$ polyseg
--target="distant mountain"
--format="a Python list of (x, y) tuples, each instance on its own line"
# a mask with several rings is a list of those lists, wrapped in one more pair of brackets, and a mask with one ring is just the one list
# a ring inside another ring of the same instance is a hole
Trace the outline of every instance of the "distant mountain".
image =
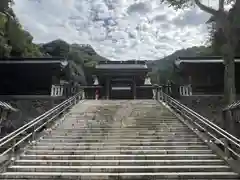
[(207, 47), (203, 46), (198, 46), (200, 47), (195, 46), (190, 48), (178, 50), (174, 52), (174, 53), (159, 60), (149, 61), (147, 62), (149, 67), (150, 67), (154, 70), (152, 71), (161, 70), (166, 70), (172, 67), (173, 62), (179, 57), (182, 56), (186, 57), (197, 56), (206, 55), (211, 54), (211, 49)]
[[(96, 63), (98, 63), (100, 61), (104, 61), (109, 60), (105, 58), (96, 53), (96, 52), (91, 45), (85, 44), (71, 44), (70, 47), (70, 54), (74, 55), (74, 54), (78, 56), (78, 59), (82, 59), (81, 60), (84, 65), (85, 66), (90, 67), (94, 67)], [(68, 57), (70, 58), (73, 56)], [(74, 57), (73, 58), (74, 60)]]
[(150, 68), (152, 68), (152, 72), (150, 73), (151, 79), (152, 79), (154, 83), (158, 83), (158, 81), (160, 81), (164, 83), (166, 80), (166, 79), (170, 78), (172, 70), (173, 70), (173, 64), (176, 59), (182, 56), (186, 57), (197, 56), (204, 56), (211, 55), (211, 48), (203, 46), (198, 46), (200, 47), (195, 46), (193, 47), (176, 51), (172, 54), (161, 59), (152, 61), (148, 61), (147, 63)]

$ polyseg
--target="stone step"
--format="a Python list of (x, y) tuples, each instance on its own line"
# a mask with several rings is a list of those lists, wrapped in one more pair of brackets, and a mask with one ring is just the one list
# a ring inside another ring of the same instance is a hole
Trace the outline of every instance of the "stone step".
[[(94, 131), (90, 129), (86, 131), (80, 131), (77, 133), (73, 133), (69, 132), (68, 131), (67, 136), (80, 136), (84, 134), (90, 134), (93, 136), (105, 136), (111, 134), (111, 136), (118, 136), (122, 135), (127, 136), (127, 135), (132, 136), (138, 134), (143, 136), (146, 135), (146, 136), (148, 135), (165, 136), (165, 137), (167, 136), (176, 135), (174, 136), (183, 135), (181, 136), (190, 135), (188, 134), (193, 135), (195, 134), (191, 131), (187, 130), (183, 131), (173, 130), (166, 130), (157, 129), (153, 130), (153, 129), (146, 131), (140, 131), (136, 130), (128, 131), (104, 131), (106, 130), (98, 131)], [(52, 136), (59, 136), (66, 135), (66, 133), (58, 132), (49, 132), (45, 135)], [(163, 135), (164, 134), (166, 135)]]
[[(160, 126), (164, 126), (181, 127), (185, 127), (185, 125), (184, 124), (179, 122), (180, 123), (174, 122), (144, 122), (134, 121), (133, 124), (139, 125), (143, 125), (150, 126), (148, 125)], [(78, 127), (78, 129), (82, 129), (82, 125), (89, 125), (93, 124), (91, 125), (97, 124), (102, 125), (101, 123), (97, 121), (92, 121), (94, 122), (90, 121), (92, 122), (82, 122), (72, 123), (71, 126)], [(69, 130), (71, 128), (66, 128), (66, 125), (65, 124), (61, 124), (59, 127), (59, 129)], [(127, 120), (126, 122), (122, 122), (123, 125), (127, 123)], [(106, 124), (106, 127), (104, 128), (108, 129)], [(140, 127), (135, 127), (138, 128), (142, 128)], [(97, 129), (97, 127), (94, 128)]]
[[(142, 118), (130, 117), (129, 115), (128, 119), (132, 119), (131, 118), (135, 120), (139, 123), (142, 123), (140, 122), (147, 124), (148, 122), (151, 123), (157, 123), (157, 124), (161, 123), (165, 123), (182, 124), (183, 126), (183, 123), (176, 118), (171, 118), (173, 119), (168, 118), (168, 120), (165, 116), (163, 119), (159, 119), (160, 117), (158, 119), (154, 118), (150, 118), (147, 116), (144, 117), (146, 118)], [(63, 121), (61, 124), (69, 124), (70, 121), (74, 123), (74, 124), (86, 122), (86, 123), (91, 122), (99, 122), (100, 120), (85, 119), (81, 119), (77, 117), (68, 117), (68, 122)]]
[(100, 159), (98, 160), (105, 159), (117, 159), (121, 160), (128, 159), (141, 159), (164, 160), (187, 159), (185, 160), (194, 159), (218, 159), (218, 156), (214, 154), (167, 154), (116, 154), (111, 154), (105, 153), (107, 154), (89, 154), (75, 155), (53, 154), (52, 155), (42, 154), (32, 155), (34, 154), (24, 154), (20, 156), (20, 159), (43, 159), (41, 160), (50, 159), (63, 159), (70, 160), (77, 159), (75, 160), (86, 159)]
[[(113, 129), (118, 132), (118, 131), (122, 132), (135, 131), (139, 131), (156, 130), (162, 130), (164, 132), (168, 132), (169, 129), (173, 130), (177, 132), (186, 130), (187, 131), (192, 132), (186, 127), (173, 127), (169, 126), (169, 128), (165, 126), (155, 126), (150, 124), (148, 125), (137, 125), (133, 124), (135, 125), (123, 125), (122, 130), (121, 128), (117, 129)], [(92, 131), (107, 131), (111, 129), (103, 129), (105, 128), (99, 129), (95, 129), (90, 126), (89, 125), (88, 129), (82, 129), (75, 126), (74, 125), (71, 131), (68, 129), (59, 129), (55, 132), (60, 132), (58, 131), (65, 132), (82, 132), (83, 130)], [(140, 127), (144, 127), (144, 129), (142, 128), (138, 128)]]
[(125, 154), (136, 154), (134, 153), (141, 154), (149, 154), (147, 153), (156, 154), (210, 154), (213, 152), (210, 150), (180, 150), (176, 149), (172, 150), (151, 150), (153, 149), (144, 150), (138, 149), (140, 150), (129, 150), (115, 149), (117, 150), (111, 149), (107, 149), (89, 150), (55, 150), (57, 149), (51, 150), (41, 150), (36, 149), (32, 150), (29, 150), (25, 151), (25, 154), (29, 154), (33, 155), (36, 154), (36, 155), (40, 154), (53, 155), (57, 154), (62, 155), (68, 155), (75, 154), (73, 155), (90, 154), (114, 154), (118, 153)]
[(95, 134), (95, 133), (88, 135), (70, 135), (66, 134), (62, 135), (53, 135), (49, 134), (42, 137), (39, 139), (78, 139), (95, 138), (108, 137), (114, 139), (119, 138), (119, 137), (124, 139), (125, 138), (136, 138), (141, 139), (146, 138), (144, 139), (149, 139), (154, 138), (152, 139), (159, 138), (194, 138), (198, 138), (195, 134), (177, 135), (176, 135), (173, 133), (163, 135), (161, 134), (158, 135), (157, 133), (155, 134), (140, 134), (140, 132), (132, 133), (131, 132), (127, 133), (116, 134), (111, 132), (107, 132), (109, 133), (99, 134)]
[[(133, 135), (123, 134), (119, 136), (110, 134), (112, 135), (107, 137), (110, 139), (118, 139), (119, 137), (123, 138), (128, 137), (126, 138), (132, 139), (139, 138), (137, 139), (147, 138), (145, 139), (161, 137), (162, 138), (175, 138), (177, 137), (173, 134), (169, 135), (137, 135), (137, 134), (135, 135), (131, 134)], [(76, 139), (83, 138), (81, 139), (92, 138), (98, 138), (105, 137), (108, 135), (104, 136), (94, 135), (93, 134), (85, 135), (73, 136), (69, 136), (66, 134), (67, 135), (53, 136), (45, 136), (41, 138), (44, 139), (48, 139), (52, 138), (57, 139)], [(185, 135), (177, 135), (178, 138), (199, 138), (195, 135), (187, 134)]]
[(107, 145), (109, 146), (103, 145), (96, 145), (84, 146), (86, 145), (80, 146), (71, 146), (57, 145), (53, 145), (43, 146), (37, 145), (39, 146), (32, 146), (27, 149), (48, 150), (73, 150), (71, 149), (78, 150), (82, 150), (86, 149), (91, 150), (97, 150), (102, 148), (109, 149), (135, 150), (146, 150), (150, 149), (163, 150), (167, 149), (168, 150), (176, 150), (174, 149), (181, 150), (209, 150), (209, 147), (205, 145), (201, 145), (183, 146), (180, 145), (176, 146), (169, 145), (167, 146), (158, 146), (160, 145), (152, 146), (154, 145), (149, 146), (145, 146), (139, 145), (141, 146), (131, 145), (127, 145), (123, 146), (119, 145)]
[(118, 137), (120, 138), (116, 139), (105, 137), (98, 137), (100, 138), (95, 138), (81, 139), (83, 138), (75, 139), (63, 139), (45, 138), (40, 140), (39, 142), (43, 142), (41, 143), (48, 142), (53, 142), (51, 143), (60, 142), (68, 143), (85, 142), (99, 142), (104, 141), (104, 142), (108, 140), (109, 141), (126, 142), (134, 142), (132, 141), (139, 142), (171, 142), (171, 141), (179, 143), (180, 142), (203, 142), (198, 138), (165, 138), (157, 137), (149, 139), (145, 138), (139, 139), (141, 138), (124, 138)]
[(11, 172), (15, 172), (16, 170), (19, 172), (83, 172), (81, 173), (88, 172), (95, 173), (102, 172), (106, 172), (125, 173), (150, 172), (154, 173), (155, 172), (179, 172), (228, 172), (231, 170), (228, 166), (224, 165), (187, 165), (181, 166), (173, 165), (169, 166), (165, 165), (159, 166), (155, 165), (143, 166), (122, 166), (118, 165), (112, 166), (91, 166), (93, 165), (87, 166), (47, 166), (31, 166), (13, 165), (8, 167), (8, 171)]
[[(150, 127), (145, 127), (147, 126), (138, 127), (134, 125), (136, 124), (129, 124), (121, 123), (120, 126), (116, 127), (112, 127), (107, 125), (108, 124), (95, 124), (99, 126), (97, 127), (92, 127), (91, 130), (104, 130), (119, 131), (117, 130), (124, 131), (132, 131), (133, 129), (136, 130), (144, 130), (146, 131), (152, 128), (166, 128), (164, 125), (164, 124), (159, 123), (159, 125), (158, 126), (154, 125), (151, 128), (151, 125), (149, 122), (148, 124)], [(72, 127), (70, 128), (58, 128), (54, 131), (69, 132), (77, 132), (83, 130), (89, 130), (89, 127), (85, 127), (73, 128), (75, 127), (74, 125), (76, 124), (74, 124), (70, 126)], [(187, 129), (189, 129), (185, 126), (181, 126), (182, 128)], [(100, 126), (101, 125), (104, 127), (98, 127)]]
[[(92, 126), (92, 129), (97, 130), (102, 129), (111, 130), (119, 130), (117, 129), (125, 130), (135, 129), (144, 130), (155, 127), (159, 128), (163, 127), (164, 129), (166, 126), (178, 127), (182, 128), (186, 128), (186, 126), (184, 124), (180, 123), (179, 124), (173, 123), (175, 124), (169, 123), (157, 123), (157, 124), (149, 122), (144, 124), (134, 121), (135, 122), (127, 121), (123, 121), (116, 126), (111, 128), (111, 123), (105, 122), (104, 123), (98, 122), (80, 123), (70, 123), (67, 125), (59, 125), (57, 130), (67, 131), (75, 131), (80, 130), (87, 129), (87, 127)], [(141, 126), (138, 126), (139, 125)], [(124, 129), (123, 128), (124, 126)]]
[(116, 141), (96, 142), (53, 142), (43, 142), (42, 141), (35, 143), (38, 145), (44, 146), (49, 145), (61, 145), (63, 146), (68, 145), (72, 146), (91, 145), (106, 145), (104, 146), (111, 145), (140, 145), (138, 146), (145, 145), (150, 145), (148, 146), (155, 145), (164, 145), (162, 146), (170, 145), (174, 146), (179, 145), (185, 146), (190, 145), (190, 146), (195, 145), (203, 145), (204, 143), (200, 141), (194, 142), (196, 141), (188, 142), (183, 141), (181, 142), (175, 142), (177, 141), (167, 142), (162, 141), (154, 142), (150, 142), (144, 141), (140, 142), (132, 141), (124, 141), (120, 142)]
[(82, 136), (84, 133), (86, 137), (86, 134), (88, 133), (90, 137), (91, 136), (105, 136), (110, 134), (108, 133), (111, 133), (111, 136), (129, 135), (138, 134), (143, 136), (144, 135), (153, 135), (153, 134), (157, 136), (171, 136), (175, 135), (176, 136), (180, 136), (193, 135), (193, 132), (174, 132), (175, 131), (169, 132), (157, 131), (153, 132), (149, 131), (149, 132), (136, 131), (122, 132), (114, 132), (108, 131), (110, 132), (83, 132), (79, 131), (78, 133), (66, 132), (49, 132), (49, 135), (56, 136)]
[(135, 178), (149, 179), (151, 177), (157, 180), (168, 179), (201, 179), (230, 179), (239, 178), (239, 174), (232, 172), (153, 172), (149, 173), (145, 172), (129, 173), (119, 173), (111, 172), (113, 173), (103, 172), (96, 173), (88, 172), (82, 172), (84, 173), (78, 172), (4, 172), (6, 173), (2, 173), (0, 178), (9, 179), (28, 178), (37, 179), (39, 180), (43, 178), (56, 179), (62, 178), (71, 179), (69, 178), (75, 179), (81, 177), (89, 179), (104, 179), (106, 180), (112, 177), (124, 179)]
[(148, 130), (152, 130), (166, 132), (172, 131), (181, 132), (183, 130), (187, 130), (185, 131), (192, 132), (187, 127), (173, 126), (166, 126), (160, 125), (162, 126), (146, 125), (138, 125), (145, 127), (145, 129), (137, 128), (133, 128), (137, 126), (135, 125), (123, 125), (122, 129), (118, 128), (120, 129), (110, 130), (112, 129), (106, 129), (102, 128), (102, 129), (91, 128), (96, 126), (98, 125), (88, 125), (90, 126), (85, 126), (88, 128), (81, 129), (77, 126), (74, 126), (72, 129), (72, 131), (61, 129), (60, 129), (55, 132), (72, 132), (70, 133), (83, 132), (85, 131), (90, 132), (88, 131), (97, 132), (107, 132), (111, 131), (122, 132), (130, 132), (134, 131), (143, 132), (143, 131), (147, 132)]
[(73, 166), (86, 165), (90, 165), (95, 166), (95, 165), (99, 166), (114, 165), (122, 165), (126, 166), (133, 165), (184, 165), (182, 166), (189, 165), (225, 165), (225, 164), (224, 160), (216, 159), (196, 159), (184, 160), (186, 159), (178, 160), (180, 159), (172, 160), (150, 160), (146, 159), (140, 160), (136, 159), (120, 160), (113, 160), (115, 159), (107, 160), (58, 160), (54, 159), (47, 160), (27, 159), (17, 159), (14, 163), (14, 165), (25, 165), (29, 166), (36, 165), (56, 165), (54, 166), (61, 165), (68, 165)]

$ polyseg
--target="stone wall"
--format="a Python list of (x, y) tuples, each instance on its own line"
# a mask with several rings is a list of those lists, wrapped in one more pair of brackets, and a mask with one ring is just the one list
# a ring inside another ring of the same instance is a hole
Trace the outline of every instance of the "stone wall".
[(14, 112), (9, 115), (7, 120), (2, 121), (1, 124), (1, 131), (0, 136), (3, 136), (22, 126), (23, 125), (37, 117), (54, 107), (56, 105), (60, 103), (60, 101), (44, 100), (16, 100), (18, 101), (13, 101), (9, 102), (11, 105), (19, 110), (18, 112)]
[(187, 96), (183, 97), (183, 96), (178, 99), (181, 103), (182, 103), (201, 115), (207, 118), (218, 125), (222, 127), (222, 121), (223, 123), (222, 116), (222, 109), (225, 107), (224, 102), (223, 96)]

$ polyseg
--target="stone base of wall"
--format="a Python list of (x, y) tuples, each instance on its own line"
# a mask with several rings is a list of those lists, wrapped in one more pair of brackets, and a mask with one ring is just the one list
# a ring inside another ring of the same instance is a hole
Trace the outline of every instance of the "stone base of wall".
[(190, 96), (180, 97), (178, 100), (182, 103), (201, 115), (207, 118), (218, 125), (222, 127), (223, 120), (222, 119), (222, 109), (225, 107), (224, 102), (223, 96), (214, 96), (208, 95), (210, 96)]
[(20, 110), (17, 112), (13, 112), (8, 116), (7, 120), (2, 121), (0, 125), (1, 127), (1, 129), (0, 136), (4, 136), (9, 133), (10, 133), (28, 122), (39, 116), (52, 108), (56, 105), (60, 103), (60, 101), (58, 100), (53, 102), (52, 100), (20, 100), (16, 101), (13, 101), (9, 102), (11, 105)]

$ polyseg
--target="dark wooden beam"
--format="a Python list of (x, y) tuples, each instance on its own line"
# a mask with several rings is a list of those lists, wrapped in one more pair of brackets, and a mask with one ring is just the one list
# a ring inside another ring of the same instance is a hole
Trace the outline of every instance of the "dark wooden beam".
[(0, 95), (0, 100), (59, 100), (67, 98), (64, 96), (58, 96), (42, 95)]

